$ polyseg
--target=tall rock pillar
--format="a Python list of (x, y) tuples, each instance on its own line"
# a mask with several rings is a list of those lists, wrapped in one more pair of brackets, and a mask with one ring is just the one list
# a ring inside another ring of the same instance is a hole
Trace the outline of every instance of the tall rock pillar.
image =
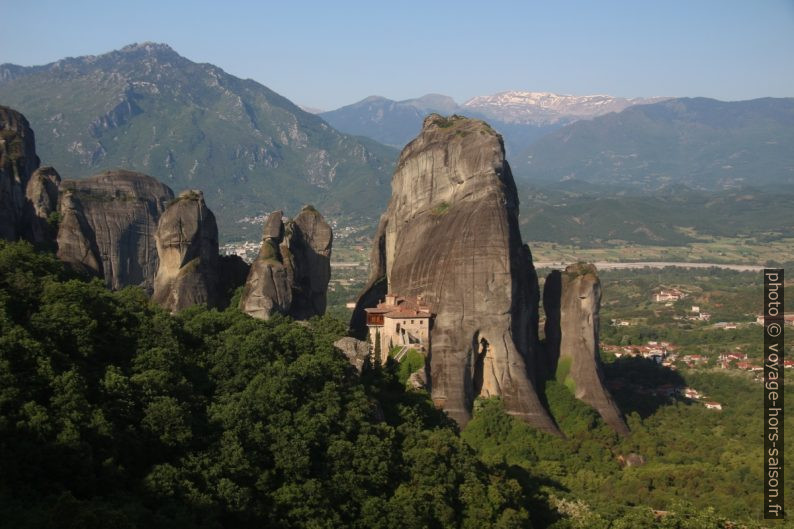
[(564, 272), (552, 272), (547, 279), (544, 289), (544, 306), (547, 316), (546, 327), (547, 353), (549, 357), (548, 370), (553, 369), (558, 380), (573, 388), (576, 397), (595, 409), (610, 426), (621, 435), (627, 435), (629, 431), (622, 414), (605, 386), (599, 355), (599, 315), (601, 296), (601, 287), (595, 266), (591, 264), (577, 263), (567, 267)]
[(434, 113), (426, 118), (419, 136), (403, 149), (392, 182), (392, 198), (380, 221), (371, 256), (371, 274), (368, 287), (360, 298), (350, 326), (361, 334), (364, 308), (372, 307), (384, 289), (399, 296), (424, 298), (435, 315), (431, 336), (430, 371), (432, 400), (462, 425), (471, 418), (473, 401), (478, 397), (501, 396), (507, 412), (547, 432), (558, 433), (557, 427), (541, 404), (533, 384), (531, 370), (537, 350), (530, 327), (537, 317), (537, 284), (531, 285), (531, 258), (522, 243), (518, 227), (518, 200), (514, 180), (504, 155), (503, 139), (484, 122), (457, 116), (446, 118)]

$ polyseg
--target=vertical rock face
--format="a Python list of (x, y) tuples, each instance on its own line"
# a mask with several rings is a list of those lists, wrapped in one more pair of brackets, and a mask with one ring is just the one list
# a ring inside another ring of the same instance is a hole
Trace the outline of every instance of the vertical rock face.
[(372, 251), (370, 283), (360, 299), (350, 325), (354, 331), (362, 332), (363, 310), (385, 290), (401, 296), (422, 297), (431, 305), (435, 318), (431, 331), (430, 384), (433, 401), (462, 425), (469, 421), (475, 397), (502, 396), (506, 411), (547, 432), (559, 432), (538, 398), (531, 377), (537, 339), (530, 327), (537, 317), (537, 284), (531, 285), (531, 257), (521, 241), (517, 222), (518, 202), (513, 176), (505, 159), (502, 139), (485, 122), (454, 116), (446, 118), (433, 114), (425, 119), (421, 133), (402, 152), (392, 182), (392, 196), (387, 211), (382, 215)]
[(256, 318), (267, 319), (276, 312), (300, 319), (305, 319), (325, 313), (327, 288), (330, 277), (330, 257), (332, 245), (332, 231), (321, 215), (312, 206), (305, 206), (294, 221), (283, 222), (283, 211), (276, 211), (270, 214), (265, 224), (262, 245), (258, 256), (251, 267), (240, 302), (240, 309)]
[(55, 240), (55, 234), (51, 216), (57, 213), (58, 206), (59, 188), (61, 180), (60, 176), (55, 169), (49, 166), (45, 166), (38, 169), (33, 173), (26, 187), (26, 212), (24, 219), (26, 238), (37, 244), (50, 243)]
[(545, 340), (545, 354), (538, 356), (537, 372), (539, 376), (545, 379), (555, 379), (560, 353), (561, 332), (560, 325), (560, 310), (562, 282), (560, 270), (552, 270), (545, 279), (543, 290), (543, 304), (545, 316), (544, 330)]
[(307, 319), (315, 315), (321, 315), (325, 313), (327, 301), (327, 287), (330, 280), (330, 259), (333, 237), (331, 229), (319, 212), (312, 207), (304, 207), (294, 220), (291, 227), (292, 232), (289, 241), (289, 253), (293, 271), (292, 276), (292, 304), (289, 312), (295, 319)]
[(16, 240), (24, 236), (24, 219), (27, 207), (26, 190), (31, 176), (38, 167), (40, 162), (35, 150), (35, 136), (27, 120), (22, 114), (4, 106), (0, 106), (0, 238), (8, 240)]
[(284, 264), (280, 246), (283, 240), (284, 228), (282, 218), (283, 212), (279, 210), (271, 213), (266, 220), (262, 244), (258, 255), (251, 266), (240, 301), (240, 310), (256, 318), (267, 320), (276, 312), (286, 314), (291, 305), (292, 297), (292, 292), (287, 270)]
[(103, 277), (110, 288), (117, 289), (130, 285), (140, 285), (151, 292), (158, 263), (155, 235), (160, 217), (174, 196), (171, 188), (146, 175), (128, 171), (119, 170), (104, 173), (82, 180), (63, 180), (61, 187), (61, 196), (59, 202), (60, 224), (57, 238), (59, 258), (74, 266)]
[(547, 316), (547, 342), (551, 358), (558, 358), (555, 368), (557, 379), (573, 387), (576, 397), (594, 408), (615, 431), (623, 435), (628, 434), (629, 430), (621, 413), (605, 386), (599, 356), (599, 314), (601, 295), (601, 287), (595, 266), (591, 264), (577, 263), (547, 280), (547, 285), (544, 289), (544, 304)]
[(174, 312), (178, 311), (193, 305), (206, 304), (212, 307), (220, 304), (218, 232), (215, 217), (207, 207), (201, 192), (192, 190), (181, 193), (177, 199), (170, 204), (160, 218), (155, 236), (159, 264), (154, 283), (153, 301)]

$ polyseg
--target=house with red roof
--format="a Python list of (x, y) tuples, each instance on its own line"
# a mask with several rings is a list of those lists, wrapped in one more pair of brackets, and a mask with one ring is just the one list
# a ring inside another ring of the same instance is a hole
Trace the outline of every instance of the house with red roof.
[(375, 307), (366, 309), (367, 324), (373, 354), (375, 348), (375, 344), (379, 339), (381, 355), (378, 360), (382, 363), (386, 362), (390, 350), (397, 346), (406, 346), (426, 353), (430, 352), (430, 331), (434, 315), (430, 307), (421, 296), (416, 298), (404, 297), (391, 293), (386, 295), (384, 300)]

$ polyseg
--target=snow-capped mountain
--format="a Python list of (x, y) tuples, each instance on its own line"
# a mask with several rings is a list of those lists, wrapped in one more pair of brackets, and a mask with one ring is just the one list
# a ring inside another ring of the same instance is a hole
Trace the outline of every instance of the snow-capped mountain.
[(508, 91), (486, 96), (477, 96), (463, 103), (462, 108), (478, 112), (488, 117), (505, 123), (545, 125), (591, 118), (613, 112), (618, 112), (632, 105), (654, 103), (669, 99), (664, 97), (630, 99), (605, 95), (588, 95), (584, 96), (564, 95), (547, 92)]
[(629, 99), (604, 95), (591, 95), (583, 96), (561, 95), (548, 92), (510, 91), (487, 96), (476, 96), (459, 106), (451, 97), (437, 94), (429, 94), (419, 98), (397, 101), (378, 96), (371, 96), (351, 105), (319, 114), (324, 119), (333, 127), (345, 133), (369, 137), (379, 142), (400, 148), (416, 136), (426, 115), (431, 112), (437, 112), (445, 115), (458, 114), (485, 120), (503, 136), (509, 157), (524, 150), (539, 138), (575, 121), (592, 118), (612, 112), (618, 112), (633, 105), (659, 102), (670, 98), (641, 98)]

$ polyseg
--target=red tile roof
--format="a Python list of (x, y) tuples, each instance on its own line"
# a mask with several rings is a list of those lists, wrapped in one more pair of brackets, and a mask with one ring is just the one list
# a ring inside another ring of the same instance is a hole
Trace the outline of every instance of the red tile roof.
[(388, 304), (384, 302), (378, 303), (377, 307), (364, 309), (368, 314), (381, 314), (389, 318), (429, 318), (433, 315), (430, 306), (421, 299), (397, 296), (393, 294), (389, 294), (386, 296), (396, 298), (396, 304)]

